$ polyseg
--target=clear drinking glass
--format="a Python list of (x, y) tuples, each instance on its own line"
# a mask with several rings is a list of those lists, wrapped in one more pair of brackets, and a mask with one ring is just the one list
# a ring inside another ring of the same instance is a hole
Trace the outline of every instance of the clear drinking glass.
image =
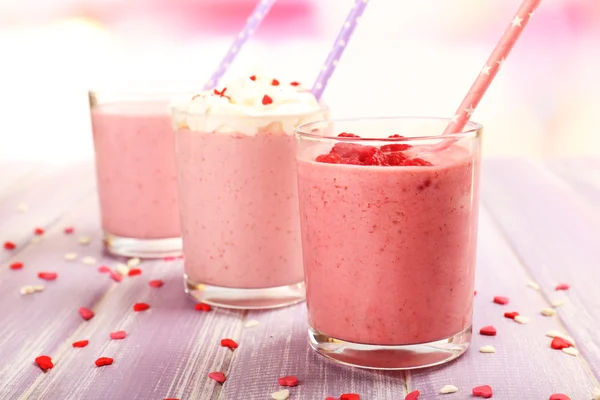
[[(309, 342), (317, 352), (342, 364), (378, 369), (412, 369), (440, 364), (456, 358), (466, 351), (471, 339), (478, 208), (481, 124), (469, 123), (463, 132), (450, 136), (440, 136), (450, 120), (434, 118), (375, 118), (365, 119), (323, 121), (300, 126), (296, 131), (300, 215), (309, 324)], [(355, 133), (361, 137), (337, 137), (340, 132)]]
[(176, 175), (174, 141), (169, 110), (169, 102), (173, 94), (157, 94), (103, 91), (90, 91), (89, 95), (102, 226), (106, 249), (113, 254), (132, 257), (160, 257), (180, 255), (182, 250)]
[(299, 121), (322, 120), (325, 111), (296, 115), (260, 116), (212, 115), (196, 114), (174, 107), (173, 122), (175, 128), (180, 207), (185, 265), (185, 290), (199, 301), (222, 307), (249, 309), (281, 307), (303, 301), (305, 297), (295, 165), (295, 142), (293, 130)]

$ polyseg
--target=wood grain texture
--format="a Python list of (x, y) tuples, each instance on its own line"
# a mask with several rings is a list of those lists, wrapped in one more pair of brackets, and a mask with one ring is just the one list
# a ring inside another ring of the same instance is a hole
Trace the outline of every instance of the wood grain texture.
[(590, 205), (594, 207), (600, 211), (600, 158), (596, 157), (581, 157), (579, 158), (572, 158), (551, 160), (545, 163), (550, 170), (570, 184), (575, 190), (589, 201)]
[[(494, 161), (488, 160), (484, 167), (483, 201), (491, 211), (492, 216), (503, 232), (504, 236), (534, 279), (539, 283), (546, 300), (564, 299), (567, 303), (557, 310), (559, 317), (574, 338), (596, 377), (600, 377), (600, 342), (598, 332), (600, 317), (600, 294), (598, 287), (600, 272), (598, 265), (600, 258), (600, 216), (592, 205), (562, 180), (558, 178), (541, 164), (522, 160)], [(555, 285), (563, 282), (570, 284), (571, 290), (561, 292), (554, 291)]]

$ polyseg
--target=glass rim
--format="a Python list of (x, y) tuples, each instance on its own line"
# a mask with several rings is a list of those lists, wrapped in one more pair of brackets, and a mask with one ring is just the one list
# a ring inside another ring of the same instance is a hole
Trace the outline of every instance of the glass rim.
[(352, 118), (330, 119), (312, 122), (300, 125), (293, 130), (295, 134), (302, 138), (308, 138), (324, 140), (345, 141), (359, 142), (360, 141), (389, 141), (396, 142), (424, 140), (440, 140), (449, 137), (458, 139), (467, 138), (479, 138), (483, 129), (483, 124), (469, 120), (461, 132), (444, 135), (443, 136), (441, 130), (439, 135), (422, 135), (409, 137), (393, 138), (388, 137), (382, 138), (349, 137), (329, 136), (324, 136), (311, 133), (306, 131), (307, 128), (314, 127), (322, 124), (341, 123), (359, 122), (364, 121), (388, 121), (392, 120), (415, 121), (421, 120), (424, 121), (436, 121), (449, 123), (452, 122), (452, 118), (423, 116), (387, 116), (383, 117), (360, 117)]
[[(329, 112), (330, 109), (328, 105), (320, 104), (320, 108), (318, 109), (296, 113), (276, 114), (239, 114), (213, 113), (191, 112), (181, 106), (181, 104), (170, 104), (170, 110), (174, 115), (175, 113), (189, 117), (201, 117), (225, 119), (228, 118), (237, 119), (256, 120), (267, 119), (275, 121), (279, 118), (288, 119), (286, 118), (308, 117), (318, 113)], [(299, 126), (307, 125), (306, 123)]]

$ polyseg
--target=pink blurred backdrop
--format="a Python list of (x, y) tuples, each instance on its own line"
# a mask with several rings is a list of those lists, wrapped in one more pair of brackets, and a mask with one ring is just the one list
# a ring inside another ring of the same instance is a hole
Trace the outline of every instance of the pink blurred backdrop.
[[(199, 87), (208, 77), (254, 5), (254, 0), (0, 0), (0, 158), (22, 158), (61, 161), (91, 157), (86, 88), (127, 83), (150, 86)], [(373, 0), (369, 6), (324, 96), (336, 116), (410, 114), (451, 116), (462, 97), (519, 4), (521, 0)], [(600, 0), (545, 0), (473, 117), (486, 125), (485, 153), (542, 157), (600, 153)], [(233, 73), (259, 68), (280, 76), (312, 83), (348, 10), (352, 0), (280, 0), (236, 62)]]

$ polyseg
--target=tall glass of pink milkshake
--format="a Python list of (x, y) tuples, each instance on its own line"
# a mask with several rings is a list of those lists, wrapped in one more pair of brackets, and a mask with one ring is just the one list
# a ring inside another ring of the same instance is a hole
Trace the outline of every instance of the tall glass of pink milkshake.
[(175, 162), (174, 138), (169, 111), (170, 94), (155, 94), (93, 91), (89, 93), (102, 226), (106, 249), (115, 255), (142, 257), (180, 256), (182, 246), (180, 228)]
[(185, 283), (187, 292), (200, 301), (227, 308), (275, 308), (303, 301), (305, 297), (295, 162), (295, 142), (293, 131), (298, 125), (323, 118), (327, 113), (311, 93), (297, 83), (254, 75), (240, 78), (223, 87), (198, 94), (173, 106), (173, 123), (175, 127), (180, 206), (185, 264)]
[(469, 346), (471, 334), (477, 227), (481, 124), (469, 123), (463, 132), (452, 136), (440, 136), (449, 120), (430, 118), (383, 118), (316, 122), (297, 128), (297, 165), (304, 264), (308, 307), (310, 344), (317, 352), (340, 363), (374, 369), (412, 369), (440, 364), (460, 356)]

